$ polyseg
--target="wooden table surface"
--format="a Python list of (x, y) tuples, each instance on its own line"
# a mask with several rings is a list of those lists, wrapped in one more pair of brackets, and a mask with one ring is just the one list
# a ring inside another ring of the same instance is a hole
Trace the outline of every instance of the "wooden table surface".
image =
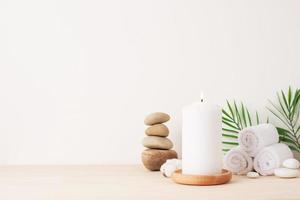
[(188, 186), (175, 184), (169, 179), (164, 177), (158, 172), (150, 172), (146, 170), (141, 166), (98, 166), (0, 166), (0, 199), (5, 200), (16, 199), (20, 200), (35, 199), (42, 200), (46, 199), (57, 200), (93, 200), (97, 199), (106, 200), (116, 199), (125, 200), (185, 200), (202, 199), (206, 200), (215, 199), (221, 200), (228, 199), (256, 200), (265, 199), (283, 200), (294, 199), (300, 199), (300, 178), (290, 179), (281, 179), (274, 177), (261, 177), (258, 179), (249, 179), (245, 177), (238, 176), (234, 176), (232, 181), (228, 184), (216, 186)]

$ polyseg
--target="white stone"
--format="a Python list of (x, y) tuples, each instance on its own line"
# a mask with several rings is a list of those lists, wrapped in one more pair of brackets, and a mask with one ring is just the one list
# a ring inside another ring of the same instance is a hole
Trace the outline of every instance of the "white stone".
[(182, 161), (178, 159), (169, 159), (165, 162), (168, 164), (172, 164), (175, 165), (177, 169), (181, 169), (182, 167), (181, 168), (182, 162)]
[(278, 168), (274, 170), (274, 171), (275, 176), (282, 178), (294, 178), (298, 176), (299, 171), (295, 169), (282, 168)]
[(176, 164), (177, 160), (176, 162), (177, 159), (168, 159), (166, 162), (166, 163), (171, 164)]
[(181, 160), (177, 159), (169, 159), (161, 166), (160, 170), (165, 177), (171, 177), (172, 174), (175, 170), (180, 169), (181, 169)]
[(287, 168), (294, 169), (298, 169), (300, 165), (299, 161), (293, 158), (289, 158), (291, 159), (288, 159), (283, 162), (283, 166)]
[(256, 172), (248, 172), (247, 175), (248, 178), (258, 178), (259, 176), (260, 175)]
[(162, 165), (160, 169), (160, 170), (165, 177), (171, 177), (172, 173), (176, 170), (176, 166), (172, 164), (170, 164), (166, 163)]

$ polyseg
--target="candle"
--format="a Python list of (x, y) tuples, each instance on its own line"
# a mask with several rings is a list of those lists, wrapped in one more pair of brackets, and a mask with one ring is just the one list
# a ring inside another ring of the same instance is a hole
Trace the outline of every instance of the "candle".
[(221, 172), (222, 168), (222, 145), (221, 141), (222, 133), (222, 119), (221, 108), (216, 105), (212, 105), (206, 102), (201, 99), (201, 101), (188, 106), (184, 107), (182, 112), (183, 116), (182, 129), (182, 174), (201, 175), (213, 175)]

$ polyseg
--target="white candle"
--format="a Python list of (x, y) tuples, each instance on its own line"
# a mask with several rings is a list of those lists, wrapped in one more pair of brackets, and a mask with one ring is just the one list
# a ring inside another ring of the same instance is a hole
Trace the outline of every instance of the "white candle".
[(222, 119), (221, 108), (216, 105), (212, 105), (206, 102), (201, 99), (201, 101), (185, 107), (183, 109), (182, 138), (182, 174), (203, 175), (213, 175), (221, 172), (222, 168), (222, 145), (221, 141), (222, 133)]

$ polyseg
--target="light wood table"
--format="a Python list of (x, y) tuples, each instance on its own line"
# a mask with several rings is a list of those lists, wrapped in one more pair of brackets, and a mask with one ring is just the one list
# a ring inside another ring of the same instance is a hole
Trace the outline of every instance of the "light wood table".
[(26, 199), (35, 200), (35, 199), (42, 200), (46, 199), (57, 200), (109, 200), (113, 199), (128, 200), (183, 200), (188, 199), (205, 200), (216, 199), (220, 200), (227, 199), (233, 200), (234, 199), (250, 200), (271, 199), (285, 200), (292, 199), (300, 199), (300, 178), (290, 179), (281, 179), (274, 177), (261, 177), (258, 179), (249, 179), (245, 177), (238, 176), (234, 176), (232, 181), (228, 184), (216, 186), (188, 186), (175, 184), (169, 179), (165, 178), (158, 172), (150, 172), (146, 170), (141, 166), (2, 166), (0, 169), (0, 200), (6, 200), (15, 199), (22, 200)]

